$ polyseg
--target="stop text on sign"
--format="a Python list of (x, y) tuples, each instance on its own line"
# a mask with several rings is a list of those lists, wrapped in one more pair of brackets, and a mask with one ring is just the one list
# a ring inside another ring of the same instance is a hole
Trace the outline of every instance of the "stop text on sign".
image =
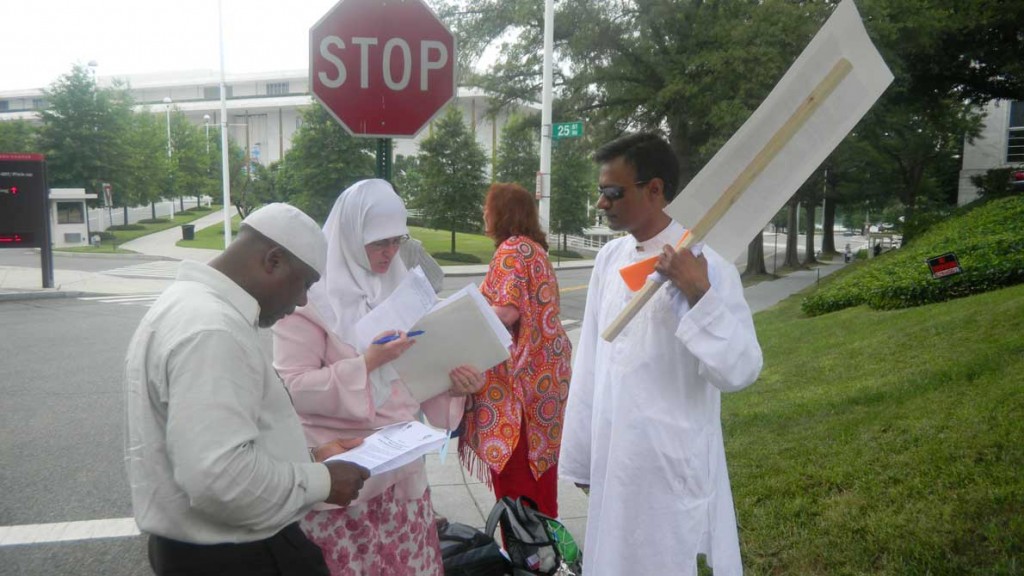
[(370, 72), (371, 52), (378, 49), (383, 51), (381, 59), (372, 58), (374, 62), (380, 62), (384, 84), (393, 91), (402, 91), (408, 87), (414, 66), (419, 66), (419, 90), (425, 92), (429, 91), (429, 73), (434, 70), (443, 70), (449, 59), (448, 47), (443, 43), (435, 40), (421, 40), (418, 44), (415, 58), (409, 42), (401, 38), (389, 38), (380, 49), (380, 37), (352, 37), (348, 44), (339, 36), (329, 35), (321, 40), (319, 49), (321, 57), (335, 66), (335, 74), (324, 71), (318, 72), (318, 79), (327, 88), (340, 88), (349, 78), (348, 71), (339, 53), (348, 50), (359, 50), (359, 88), (370, 88)]

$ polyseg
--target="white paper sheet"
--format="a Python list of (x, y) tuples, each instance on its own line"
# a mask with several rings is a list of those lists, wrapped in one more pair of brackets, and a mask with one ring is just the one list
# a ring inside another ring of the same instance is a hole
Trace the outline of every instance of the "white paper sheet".
[(430, 283), (418, 265), (411, 270), (388, 298), (359, 320), (356, 326), (356, 346), (359, 352), (364, 352), (376, 336), (384, 332), (394, 330), (409, 331), (412, 326), (436, 304), (437, 298)]
[(427, 454), (438, 450), (444, 444), (448, 433), (427, 426), (417, 421), (409, 421), (384, 427), (368, 437), (358, 447), (327, 459), (326, 461), (348, 461), (362, 466), (370, 471), (371, 475), (375, 475), (399, 468)]
[(512, 343), (510, 335), (476, 287), (472, 283), (434, 307), (431, 311), (412, 326), (410, 330), (423, 330), (424, 334), (416, 338), (416, 344), (391, 363), (405, 384), (413, 398), (421, 402), (445, 391), (451, 387), (449, 372), (460, 365), (471, 365), (482, 372), (509, 358), (509, 349)]
[(843, 0), (822, 28), (755, 112), (665, 210), (668, 214), (691, 229), (702, 218), (841, 58), (848, 59), (853, 69), (760, 174), (703, 239), (728, 261), (733, 261), (745, 252), (746, 246), (861, 119), (891, 82), (893, 76), (868, 37), (852, 0)]

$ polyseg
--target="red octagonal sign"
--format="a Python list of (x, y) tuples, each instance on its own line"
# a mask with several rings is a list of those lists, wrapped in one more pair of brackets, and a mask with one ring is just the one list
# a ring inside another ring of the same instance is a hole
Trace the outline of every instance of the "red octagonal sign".
[(449, 30), (421, 0), (342, 0), (310, 29), (310, 85), (317, 100), (354, 136), (393, 137), (413, 137), (455, 96), (455, 41)]

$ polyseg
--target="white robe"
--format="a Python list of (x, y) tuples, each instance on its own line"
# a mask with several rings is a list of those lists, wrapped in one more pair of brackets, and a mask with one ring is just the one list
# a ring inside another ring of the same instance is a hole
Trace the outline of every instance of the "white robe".
[(720, 419), (720, 392), (740, 390), (757, 380), (762, 364), (762, 356), (736, 267), (705, 246), (703, 252), (708, 260), (711, 288), (692, 310), (675, 286), (662, 287), (612, 344), (599, 336), (633, 296), (617, 272), (622, 266), (659, 252), (664, 244), (676, 244), (685, 229), (674, 221), (656, 237), (643, 243), (645, 250), (640, 253), (632, 235), (609, 242), (598, 254), (591, 278), (581, 334), (575, 359), (566, 414), (559, 467), (562, 478), (591, 486), (583, 567), (586, 576), (657, 575), (696, 575), (696, 554), (705, 553), (717, 576), (742, 575), (736, 522), (727, 470)]

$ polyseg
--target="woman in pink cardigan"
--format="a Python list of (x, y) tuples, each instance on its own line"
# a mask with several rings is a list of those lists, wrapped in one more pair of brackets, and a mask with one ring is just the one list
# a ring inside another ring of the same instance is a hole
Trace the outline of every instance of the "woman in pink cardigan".
[[(385, 180), (364, 180), (350, 187), (338, 198), (323, 229), (328, 241), (328, 259), (324, 276), (309, 292), (309, 303), (274, 325), (274, 364), (286, 384), (305, 430), (308, 446), (318, 446), (336, 438), (365, 437), (384, 425), (417, 419), (421, 410), (433, 426), (454, 430), (463, 416), (465, 396), (478, 390), (483, 384), (483, 374), (470, 367), (460, 367), (451, 372), (452, 389), (420, 404), (411, 397), (388, 363), (415, 343), (404, 335), (384, 345), (371, 344), (361, 355), (353, 345), (355, 322), (388, 297), (408, 271), (396, 254), (407, 234), (405, 206)], [(419, 460), (399, 469), (368, 478), (357, 499), (345, 508), (323, 505), (310, 512), (300, 523), (306, 535), (321, 547), (332, 574), (442, 575), (443, 571), (424, 463)]]

